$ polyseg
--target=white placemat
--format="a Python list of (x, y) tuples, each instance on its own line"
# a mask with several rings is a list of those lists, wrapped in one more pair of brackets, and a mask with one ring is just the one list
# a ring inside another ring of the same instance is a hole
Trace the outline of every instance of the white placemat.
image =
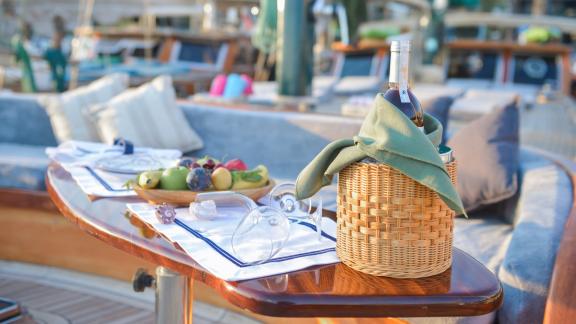
[(288, 241), (278, 254), (265, 263), (256, 265), (248, 265), (235, 256), (231, 247), (231, 236), (238, 223), (243, 215), (240, 210), (232, 208), (218, 208), (219, 217), (215, 220), (207, 220), (191, 219), (186, 208), (178, 208), (176, 220), (173, 224), (161, 224), (156, 217), (154, 206), (146, 203), (127, 204), (128, 209), (137, 217), (152, 227), (170, 241), (177, 244), (198, 263), (217, 277), (229, 281), (236, 281), (270, 276), (303, 269), (311, 266), (335, 263), (340, 262), (335, 252), (336, 240), (336, 223), (328, 218), (323, 218), (323, 237), (320, 242), (317, 238), (315, 226), (308, 222), (291, 224), (290, 237)]
[[(123, 148), (118, 146), (113, 146), (99, 143), (75, 141), (68, 141), (54, 148), (47, 148), (46, 153), (50, 159), (60, 164), (73, 178), (87, 195), (103, 197), (112, 197), (133, 196), (137, 195), (134, 191), (123, 187), (128, 180), (135, 178), (136, 174), (119, 173), (104, 171), (96, 167), (96, 162), (103, 158), (111, 158), (123, 156)], [(135, 148), (134, 154), (146, 154), (153, 157), (160, 162), (165, 167), (172, 165), (183, 154), (178, 150), (171, 150), (144, 148)]]

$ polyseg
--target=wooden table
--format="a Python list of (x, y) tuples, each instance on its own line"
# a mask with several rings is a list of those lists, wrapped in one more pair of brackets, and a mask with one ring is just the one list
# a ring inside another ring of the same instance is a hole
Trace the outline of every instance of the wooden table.
[[(444, 316), (476, 316), (494, 311), (501, 305), (503, 296), (502, 288), (497, 278), (480, 263), (459, 249), (454, 249), (453, 267), (440, 275), (419, 279), (398, 279), (370, 276), (353, 270), (342, 264), (319, 266), (291, 273), (265, 278), (235, 282), (229, 282), (216, 278), (181, 250), (159, 237), (136, 218), (126, 213), (126, 203), (140, 202), (139, 198), (104, 198), (92, 201), (83, 193), (67, 172), (58, 166), (52, 164), (47, 171), (46, 181), (49, 195), (63, 215), (83, 230), (111, 245), (186, 276), (185, 285), (192, 285), (194, 280), (203, 282), (234, 305), (264, 315), (298, 317), (421, 317)], [(186, 311), (191, 315), (191, 294), (187, 299)], [(186, 289), (190, 295), (192, 290)]]

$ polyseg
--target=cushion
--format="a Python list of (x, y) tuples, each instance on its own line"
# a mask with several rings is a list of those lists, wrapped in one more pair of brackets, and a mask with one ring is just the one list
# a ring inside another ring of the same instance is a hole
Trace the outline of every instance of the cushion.
[[(197, 104), (181, 105), (191, 126), (202, 136), (205, 146), (201, 151), (193, 153), (197, 156), (209, 155), (222, 159), (242, 158), (250, 168), (262, 163), (268, 167), (273, 177), (294, 180), (302, 169), (309, 163), (311, 159), (329, 143), (334, 140), (341, 138), (350, 138), (358, 133), (362, 120), (338, 116), (284, 112), (251, 111), (221, 108), (212, 106), (204, 107)], [(226, 125), (226, 127), (217, 127), (213, 125)]]
[(421, 101), (421, 105), (424, 112), (429, 114), (439, 120), (443, 127), (444, 131), (443, 133), (442, 144), (446, 141), (447, 137), (448, 124), (450, 108), (454, 100), (453, 97), (447, 96), (441, 96), (443, 97), (430, 98), (424, 101)]
[(28, 145), (1, 143), (0, 146), (0, 188), (12, 188), (30, 190), (45, 190), (45, 184), (44, 179), (49, 160), (45, 153), (45, 147), (33, 145)]
[(470, 214), (468, 219), (462, 218), (456, 218), (454, 226), (454, 246), (466, 252), (486, 266), (488, 269), (497, 274), (506, 253), (513, 231), (513, 226), (502, 220), (499, 214), (493, 214), (485, 212)]
[(459, 120), (473, 120), (491, 112), (497, 109), (499, 109), (517, 101), (518, 95), (513, 92), (494, 89), (486, 90), (475, 89), (467, 91), (465, 95), (454, 102), (451, 109), (452, 117)]
[(521, 154), (520, 174), (522, 175), (522, 184), (517, 207), (513, 234), (504, 259), (499, 271), (498, 276), (502, 283), (505, 295), (503, 306), (499, 311), (499, 323), (542, 323), (551, 279), (553, 273), (557, 252), (569, 214), (573, 205), (573, 196), (571, 179), (565, 171), (551, 161), (530, 152), (523, 150)]
[(464, 92), (463, 88), (451, 87), (447, 86), (444, 84), (422, 83), (415, 83), (411, 89), (415, 96), (422, 102), (423, 102), (440, 97), (446, 97), (457, 98), (461, 96)]
[(46, 97), (41, 100), (47, 111), (56, 136), (59, 142), (63, 142), (68, 140), (91, 141), (99, 141), (98, 133), (92, 123), (85, 116), (85, 111), (96, 104), (105, 102), (125, 90), (128, 86), (128, 76), (124, 74), (111, 74), (91, 83), (90, 85), (85, 86), (69, 91), (57, 96)]
[(9, 143), (15, 143), (31, 145), (48, 146), (56, 146), (57, 144), (50, 122), (50, 120), (45, 110), (38, 101), (38, 97), (26, 95), (14, 94), (4, 94), (0, 96), (0, 119), (1, 123), (0, 130), (0, 142)]
[(458, 162), (458, 170), (457, 175), (458, 179), (457, 188), (466, 210), (469, 211), (501, 201), (514, 195), (518, 187), (517, 183), (519, 136), (519, 113), (515, 104), (511, 104), (494, 111), (470, 123), (455, 134), (447, 144), (453, 149), (454, 156)]
[[(131, 141), (136, 145), (157, 148), (176, 148), (186, 153), (203, 147), (203, 141), (188, 123), (183, 113), (177, 105), (175, 92), (172, 85), (172, 79), (167, 76), (161, 76), (137, 88), (128, 90), (105, 103), (92, 108), (89, 113), (92, 120), (94, 120), (101, 138), (105, 143), (112, 143), (114, 138), (122, 137)], [(218, 125), (210, 125), (210, 127), (218, 127)]]
[(503, 89), (491, 89), (487, 90), (479, 89), (470, 89), (465, 93), (464, 98), (474, 98), (487, 100), (494, 101), (498, 101), (508, 103), (515, 100), (518, 95), (516, 92)]

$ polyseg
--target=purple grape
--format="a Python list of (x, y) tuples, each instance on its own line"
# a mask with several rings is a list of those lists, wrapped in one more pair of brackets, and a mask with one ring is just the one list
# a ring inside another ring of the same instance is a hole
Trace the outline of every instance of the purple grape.
[(187, 184), (188, 188), (192, 191), (203, 191), (209, 188), (211, 184), (211, 178), (209, 172), (203, 168), (193, 168), (189, 173), (186, 179)]
[(216, 164), (214, 160), (210, 159), (209, 159), (204, 163), (203, 167), (209, 169), (214, 169), (214, 168)]
[(182, 157), (178, 162), (177, 166), (182, 166), (188, 168), (192, 168), (195, 163), (196, 163), (194, 159), (192, 158), (186, 157)]

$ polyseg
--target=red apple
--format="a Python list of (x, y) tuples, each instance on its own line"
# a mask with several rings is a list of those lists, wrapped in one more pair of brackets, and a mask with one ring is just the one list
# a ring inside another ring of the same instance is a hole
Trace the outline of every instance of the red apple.
[(232, 159), (234, 160), (230, 160), (224, 164), (224, 167), (229, 170), (232, 171), (244, 171), (248, 170), (248, 168), (246, 164), (240, 159)]

